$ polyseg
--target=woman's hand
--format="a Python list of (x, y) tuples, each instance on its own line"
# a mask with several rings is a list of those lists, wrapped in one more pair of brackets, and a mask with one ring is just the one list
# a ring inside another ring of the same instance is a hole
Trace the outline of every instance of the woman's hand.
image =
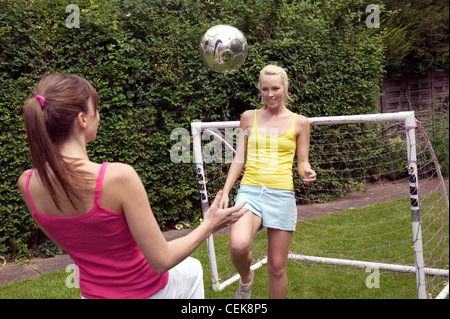
[(219, 208), (224, 209), (228, 208), (229, 201), (229, 197), (228, 194), (222, 191), (222, 195), (219, 201)]
[(238, 205), (228, 208), (224, 208), (228, 206), (228, 195), (224, 195), (222, 190), (217, 193), (215, 198), (212, 204), (205, 214), (204, 218), (204, 222), (209, 223), (209, 226), (212, 228), (213, 232), (225, 227), (232, 225), (234, 223), (244, 214), (245, 210), (241, 210), (246, 203), (246, 202), (241, 203)]
[(304, 172), (304, 174), (303, 181), (305, 185), (309, 185), (316, 181), (316, 176), (317, 176), (314, 170), (310, 169), (306, 169)]

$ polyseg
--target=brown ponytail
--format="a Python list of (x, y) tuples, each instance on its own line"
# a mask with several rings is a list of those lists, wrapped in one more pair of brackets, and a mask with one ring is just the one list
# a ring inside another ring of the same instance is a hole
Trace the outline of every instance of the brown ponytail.
[(59, 147), (69, 138), (74, 121), (80, 112), (89, 113), (89, 101), (92, 100), (96, 111), (99, 103), (99, 96), (90, 83), (81, 77), (71, 74), (50, 74), (41, 80), (31, 93), (31, 97), (26, 102), (24, 108), (24, 119), (28, 142), (30, 148), (33, 167), (35, 168), (42, 183), (49, 191), (56, 206), (60, 209), (61, 200), (67, 198), (75, 208), (74, 199), (79, 199), (87, 189), (88, 181), (94, 178), (77, 169), (77, 159), (63, 157), (59, 151)]

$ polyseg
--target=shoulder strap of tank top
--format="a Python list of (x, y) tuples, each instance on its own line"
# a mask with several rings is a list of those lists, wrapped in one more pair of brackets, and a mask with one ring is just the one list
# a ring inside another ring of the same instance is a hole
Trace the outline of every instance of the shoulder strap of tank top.
[(257, 109), (255, 109), (254, 112), (254, 119), (252, 127), (258, 128), (257, 119)]
[(292, 125), (293, 129), (293, 135), (295, 141), (296, 138), (296, 121), (297, 113), (294, 113), (294, 117)]
[(32, 209), (33, 215), (36, 210), (36, 207), (35, 207), (29, 192), (29, 183), (31, 176), (34, 171), (34, 169), (31, 169), (27, 175), (25, 186), (25, 191), (27, 199)]
[(103, 181), (106, 168), (109, 163), (110, 162), (103, 162), (101, 166), (98, 175), (96, 185), (95, 198), (95, 202), (94, 204), (98, 206), (100, 203), (102, 188)]

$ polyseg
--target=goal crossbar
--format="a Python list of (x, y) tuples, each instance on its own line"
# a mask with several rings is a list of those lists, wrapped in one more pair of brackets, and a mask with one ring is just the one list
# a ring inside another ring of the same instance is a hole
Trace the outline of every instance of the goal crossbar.
[[(392, 121), (399, 122), (404, 122), (408, 125), (414, 125), (415, 119), (413, 110), (408, 112), (389, 113), (371, 114), (358, 115), (319, 117), (314, 117), (308, 118), (310, 125), (319, 125), (342, 124), (360, 123), (369, 122), (388, 122)], [(211, 122), (210, 122), (195, 121), (191, 123), (191, 128), (193, 136), (199, 133), (203, 129), (226, 128), (234, 128), (239, 127), (240, 121)]]

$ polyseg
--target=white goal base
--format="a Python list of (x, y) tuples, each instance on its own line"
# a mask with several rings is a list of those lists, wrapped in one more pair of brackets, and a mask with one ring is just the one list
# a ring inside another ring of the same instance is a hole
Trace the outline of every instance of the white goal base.
[[(392, 264), (354, 260), (311, 256), (308, 256), (300, 254), (290, 253), (287, 259), (301, 261), (307, 261), (317, 263), (337, 265), (360, 268), (383, 269), (381, 270), (395, 271), (416, 274), (416, 267), (414, 266), (396, 264)], [(224, 282), (213, 285), (214, 291), (221, 291), (228, 286), (240, 279), (240, 275), (236, 274)], [(442, 276), (449, 277), (449, 270), (430, 268), (423, 268), (426, 275)], [(249, 267), (253, 270), (259, 269), (268, 262), (266, 257)], [(449, 286), (448, 283), (445, 287), (435, 299), (445, 299), (449, 294)]]

